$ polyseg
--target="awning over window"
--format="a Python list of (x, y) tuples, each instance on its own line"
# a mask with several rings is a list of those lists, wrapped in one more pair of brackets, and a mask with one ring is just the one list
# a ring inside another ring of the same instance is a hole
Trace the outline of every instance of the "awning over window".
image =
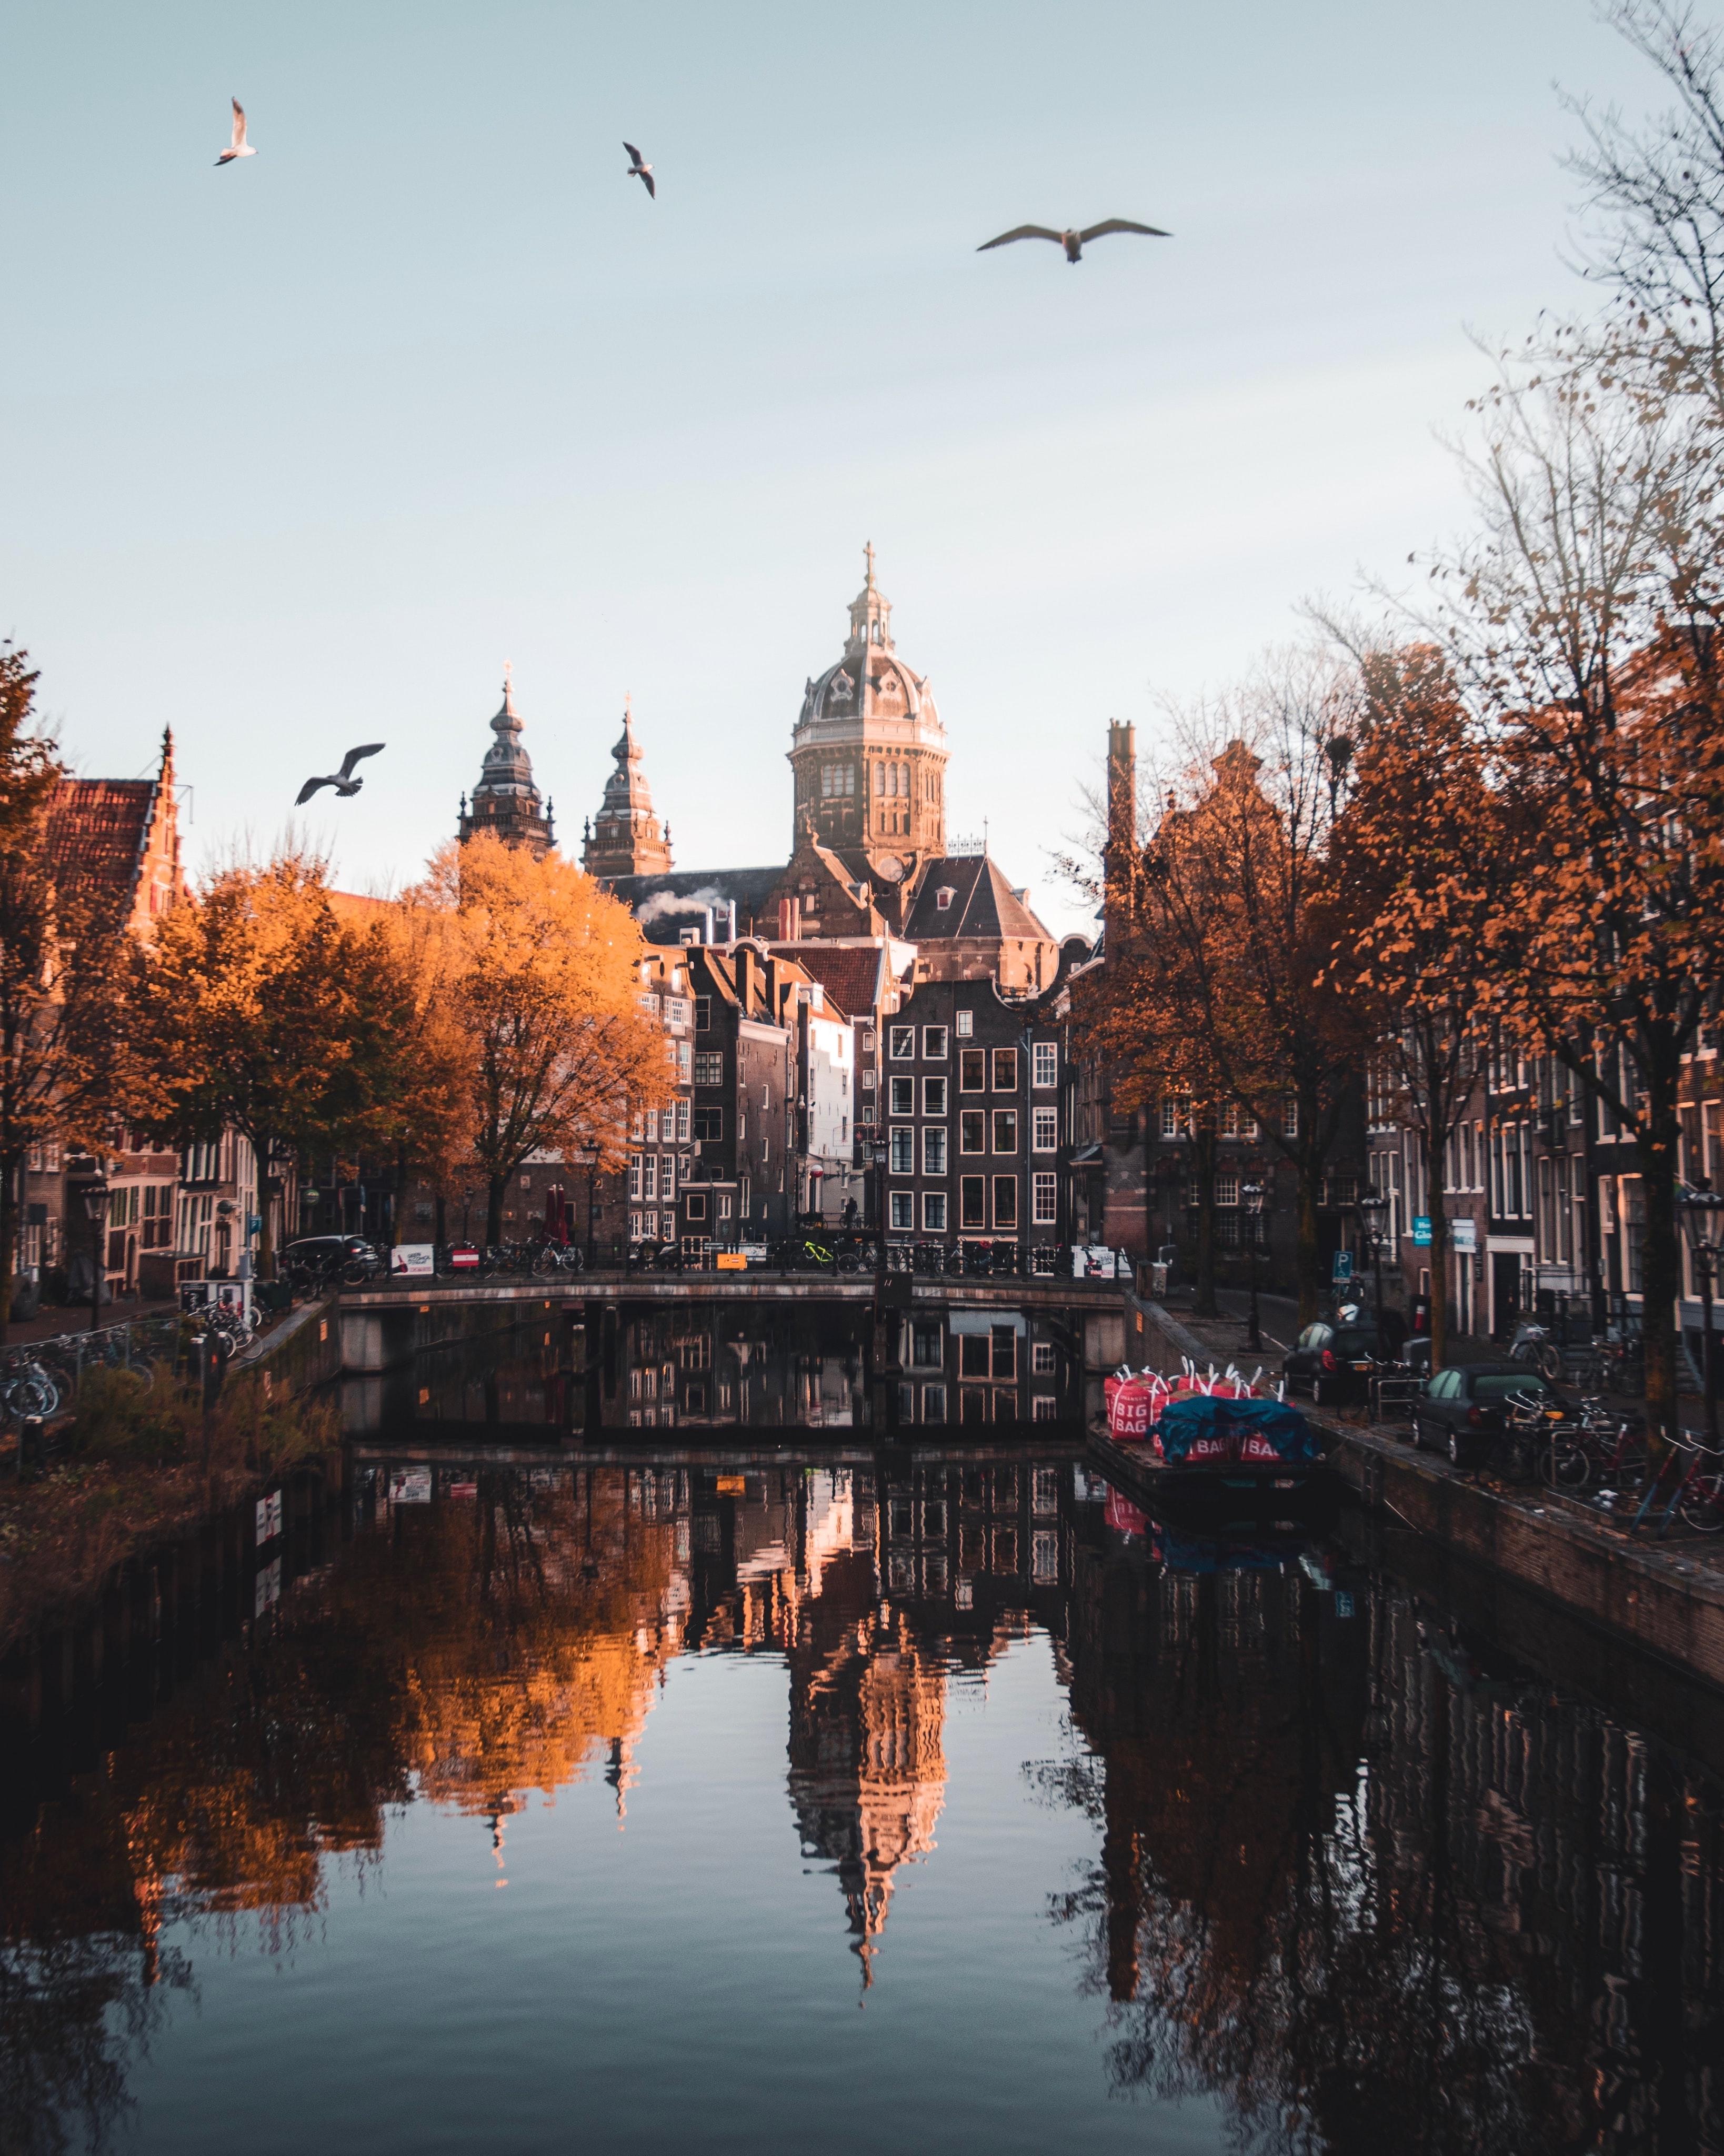
[(1020, 1337), (1027, 1332), (1026, 1320), (1019, 1312), (983, 1309), (977, 1310), (954, 1310), (949, 1312), (951, 1333), (987, 1336), (994, 1328), (1008, 1327)]

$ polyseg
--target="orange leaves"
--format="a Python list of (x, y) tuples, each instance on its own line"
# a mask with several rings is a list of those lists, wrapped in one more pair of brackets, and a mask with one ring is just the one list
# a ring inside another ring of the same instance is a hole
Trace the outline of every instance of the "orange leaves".
[(442, 1024), (458, 1044), (464, 1078), (468, 1151), (492, 1180), (511, 1173), (531, 1153), (593, 1150), (608, 1167), (623, 1158), (631, 1108), (662, 1104), (671, 1090), (662, 1030), (638, 1008), (639, 932), (628, 910), (601, 891), (591, 878), (553, 852), (540, 859), (481, 833), (461, 847), (450, 843), (434, 856), (423, 884), (408, 896), (409, 909), (423, 921)]

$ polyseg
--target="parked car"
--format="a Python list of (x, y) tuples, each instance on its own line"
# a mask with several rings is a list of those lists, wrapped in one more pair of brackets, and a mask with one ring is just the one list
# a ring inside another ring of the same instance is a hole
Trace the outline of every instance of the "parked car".
[(1415, 1448), (1439, 1450), (1458, 1467), (1471, 1467), (1484, 1460), (1505, 1430), (1511, 1399), (1536, 1400), (1549, 1412), (1560, 1411), (1562, 1403), (1547, 1380), (1522, 1363), (1501, 1363), (1444, 1369), (1432, 1378), (1414, 1410), (1413, 1441)]
[(1386, 1357), (1374, 1323), (1349, 1321), (1319, 1322), (1306, 1327), (1284, 1359), (1283, 1372), (1290, 1397), (1302, 1385), (1309, 1387), (1314, 1404), (1337, 1404), (1365, 1398), (1371, 1373)]
[(375, 1276), (387, 1270), (382, 1257), (365, 1238), (351, 1235), (326, 1235), (299, 1239), (285, 1245), (280, 1256), (283, 1270), (321, 1281), (343, 1280), (357, 1281)]

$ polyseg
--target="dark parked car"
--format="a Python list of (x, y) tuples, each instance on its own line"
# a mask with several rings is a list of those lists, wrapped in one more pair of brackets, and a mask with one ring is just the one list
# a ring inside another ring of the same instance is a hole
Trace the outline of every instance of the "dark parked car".
[(356, 1281), (385, 1270), (382, 1259), (371, 1244), (360, 1236), (347, 1235), (326, 1235), (299, 1239), (285, 1246), (280, 1257), (282, 1268), (322, 1281), (333, 1281), (350, 1276)]
[(1321, 1322), (1306, 1327), (1284, 1359), (1283, 1371), (1290, 1396), (1302, 1386), (1309, 1386), (1314, 1404), (1337, 1404), (1365, 1397), (1371, 1373), (1385, 1357), (1377, 1329), (1371, 1322)]
[(1496, 1363), (1444, 1369), (1433, 1377), (1414, 1409), (1413, 1442), (1417, 1448), (1430, 1447), (1443, 1452), (1457, 1466), (1470, 1467), (1483, 1460), (1505, 1430), (1510, 1399), (1523, 1398), (1537, 1401), (1548, 1413), (1561, 1413), (1561, 1400), (1547, 1380), (1522, 1363)]

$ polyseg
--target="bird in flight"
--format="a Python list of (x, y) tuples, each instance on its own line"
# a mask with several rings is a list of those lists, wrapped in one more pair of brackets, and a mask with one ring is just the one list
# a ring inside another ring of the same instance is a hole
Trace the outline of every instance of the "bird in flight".
[(1023, 239), (1043, 239), (1062, 244), (1070, 264), (1080, 261), (1084, 244), (1106, 235), (1120, 232), (1163, 237), (1172, 236), (1165, 230), (1122, 218), (1111, 218), (1086, 228), (1060, 230), (1025, 223), (982, 244), (976, 251), (987, 251)]
[(312, 778), (307, 780), (296, 798), (295, 805), (302, 805), (323, 787), (333, 787), (342, 798), (357, 794), (364, 781), (353, 776), (354, 767), (362, 759), (380, 753), (387, 744), (375, 743), (350, 749), (344, 759), (339, 773)]
[(634, 146), (625, 141), (623, 146), (631, 162), (627, 176), (640, 177), (650, 196), (655, 199), (655, 186), (653, 167), (644, 161), (640, 151)]
[(247, 125), (244, 110), (236, 98), (231, 100), (233, 111), (232, 136), (230, 144), (220, 155), (215, 162), (218, 167), (239, 158), (257, 154), (255, 149), (248, 144), (246, 138)]

